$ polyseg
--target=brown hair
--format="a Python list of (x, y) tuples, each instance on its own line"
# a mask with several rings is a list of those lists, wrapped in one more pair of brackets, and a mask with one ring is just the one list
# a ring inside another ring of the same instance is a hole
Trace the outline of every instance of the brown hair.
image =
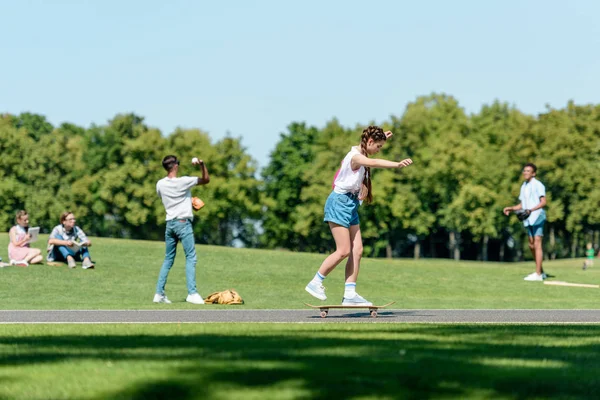
[(60, 217), (60, 223), (63, 224), (66, 219), (67, 219), (68, 215), (73, 214), (71, 211), (66, 211), (62, 213)]
[[(387, 138), (382, 128), (378, 126), (369, 126), (363, 130), (361, 138), (361, 151), (364, 156), (368, 157), (367, 148), (367, 142), (371, 139), (376, 142), (381, 141), (386, 141)], [(367, 189), (367, 195), (365, 199), (366, 203), (371, 203), (373, 199), (372, 190), (370, 167), (365, 167), (365, 174), (363, 182)]]
[(25, 210), (20, 210), (16, 213), (15, 222), (16, 223), (18, 224), (18, 220), (22, 218), (24, 216), (28, 215), (28, 212)]
[(533, 173), (537, 173), (537, 166), (535, 164), (531, 163), (526, 163), (528, 164), (525, 164), (524, 168), (527, 167), (533, 168), (532, 169)]

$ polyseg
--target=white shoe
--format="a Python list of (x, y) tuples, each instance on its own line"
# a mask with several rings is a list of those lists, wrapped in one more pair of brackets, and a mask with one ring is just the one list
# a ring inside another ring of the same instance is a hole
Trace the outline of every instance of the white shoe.
[(531, 274), (524, 278), (525, 281), (542, 281), (545, 279), (543, 275), (539, 275), (535, 272)]
[(165, 296), (167, 295), (155, 294), (154, 297), (153, 301), (154, 303), (158, 303), (171, 304), (171, 301)]
[(325, 287), (319, 282), (311, 281), (305, 288), (306, 291), (313, 296), (318, 299), (323, 301), (327, 299), (327, 297), (325, 294)]
[(198, 293), (193, 293), (195, 294), (188, 295), (185, 301), (193, 304), (205, 304), (205, 303), (203, 299)]
[(11, 258), (10, 263), (10, 265), (15, 266), (26, 267), (29, 265), (26, 261), (22, 260), (12, 260)]
[(342, 301), (342, 305), (345, 306), (372, 306), (372, 303), (368, 301), (361, 296), (357, 293), (352, 298), (348, 298), (344, 297)]

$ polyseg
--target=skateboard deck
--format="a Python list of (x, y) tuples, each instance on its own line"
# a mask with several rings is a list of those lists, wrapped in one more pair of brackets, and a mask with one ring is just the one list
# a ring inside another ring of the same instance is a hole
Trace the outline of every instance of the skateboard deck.
[(384, 308), (395, 303), (396, 302), (390, 302), (381, 306), (373, 305), (368, 306), (364, 305), (356, 305), (352, 306), (336, 305), (315, 305), (304, 303), (304, 304), (312, 308), (319, 309), (321, 318), (326, 318), (330, 309), (369, 309), (371, 317), (376, 318), (377, 316), (377, 309)]

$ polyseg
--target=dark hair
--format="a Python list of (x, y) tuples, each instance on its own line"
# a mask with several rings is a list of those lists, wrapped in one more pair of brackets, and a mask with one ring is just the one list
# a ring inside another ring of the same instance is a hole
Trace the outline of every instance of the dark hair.
[[(386, 141), (387, 138), (382, 128), (375, 126), (369, 126), (363, 130), (361, 138), (361, 150), (364, 156), (368, 157), (367, 148), (367, 143), (370, 138), (376, 142), (381, 141)], [(370, 167), (365, 167), (365, 174), (363, 182), (367, 189), (367, 195), (365, 199), (366, 203), (371, 203), (373, 199), (372, 191), (371, 178)]]
[(15, 221), (18, 225), (18, 220), (24, 216), (28, 215), (28, 212), (25, 210), (19, 210), (16, 214)]
[(60, 217), (60, 223), (63, 224), (65, 223), (63, 222), (67, 219), (68, 215), (74, 214), (70, 211), (66, 211), (62, 213)]
[(531, 167), (534, 173), (538, 172), (537, 171), (537, 168), (535, 164), (531, 163), (526, 163), (528, 164), (525, 164), (524, 168), (527, 167)]
[(163, 158), (162, 164), (164, 168), (167, 172), (170, 172), (173, 168), (174, 166), (179, 164), (179, 161), (178, 161), (176, 156), (172, 155), (168, 155)]

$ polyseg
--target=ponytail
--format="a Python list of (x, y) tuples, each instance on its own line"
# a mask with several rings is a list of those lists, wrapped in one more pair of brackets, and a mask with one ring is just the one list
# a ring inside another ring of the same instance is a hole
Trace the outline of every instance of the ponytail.
[[(366, 157), (368, 157), (367, 146), (368, 140), (372, 139), (375, 141), (385, 141), (387, 138), (384, 133), (383, 129), (377, 126), (369, 126), (363, 130), (361, 138), (361, 153)], [(368, 204), (372, 203), (373, 199), (371, 177), (371, 171), (370, 167), (365, 167), (365, 174), (363, 180), (363, 189), (367, 190), (366, 196), (362, 196), (367, 203)], [(363, 191), (361, 190), (361, 196)]]

